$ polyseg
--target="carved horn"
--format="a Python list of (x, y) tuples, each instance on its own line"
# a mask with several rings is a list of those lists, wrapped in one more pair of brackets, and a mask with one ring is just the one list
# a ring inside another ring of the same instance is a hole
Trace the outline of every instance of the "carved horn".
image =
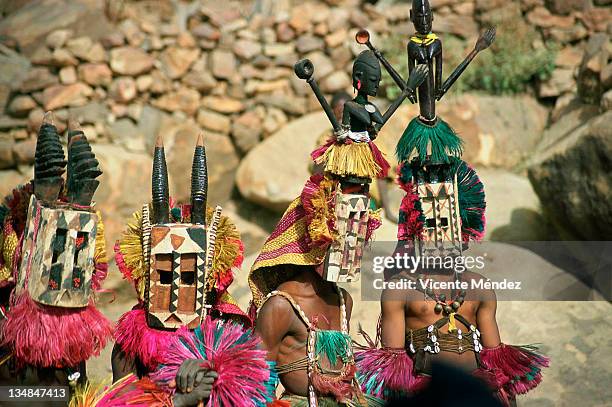
[(35, 156), (33, 185), (35, 195), (38, 199), (51, 202), (57, 200), (63, 185), (63, 175), (66, 164), (63, 148), (61, 144), (57, 130), (54, 124), (53, 112), (49, 111), (45, 115), (39, 131), (36, 147)]
[(68, 161), (67, 184), (67, 193), (68, 201), (80, 205), (87, 206), (91, 205), (93, 196), (100, 182), (95, 179), (103, 173), (99, 168), (99, 163), (95, 156), (87, 139), (78, 122), (74, 121), (69, 121), (68, 144)]
[(205, 224), (208, 186), (208, 180), (206, 155), (202, 133), (200, 134), (197, 140), (193, 159), (191, 179), (191, 224)]
[(153, 216), (153, 223), (160, 224), (169, 223), (169, 193), (168, 174), (162, 137), (160, 135), (156, 141), (154, 153), (152, 175), (152, 194)]

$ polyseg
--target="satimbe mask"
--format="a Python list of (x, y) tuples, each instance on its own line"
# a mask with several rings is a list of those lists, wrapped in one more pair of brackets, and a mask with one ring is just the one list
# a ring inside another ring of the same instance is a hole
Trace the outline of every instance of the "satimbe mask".
[(328, 251), (323, 267), (322, 276), (325, 280), (335, 282), (345, 282), (358, 281), (361, 268), (361, 262), (366, 239), (369, 216), (369, 195), (361, 193), (344, 193), (338, 189), (335, 198), (335, 209), (337, 237), (332, 243)]
[[(96, 178), (102, 173), (98, 167), (98, 163), (84, 134), (76, 122), (69, 123), (68, 142), (68, 161), (64, 161), (64, 154), (51, 112), (46, 115), (40, 129), (36, 147), (33, 186), (34, 193), (31, 197), (22, 247), (22, 257), (18, 275), (17, 292), (27, 289), (33, 300), (43, 305), (68, 308), (87, 307), (91, 291), (92, 276), (95, 268), (94, 259), (98, 217), (92, 208), (92, 197), (100, 182)], [(68, 168), (65, 193), (63, 175), (66, 164)]]
[(143, 209), (143, 233), (144, 254), (149, 264), (146, 283), (145, 302), (149, 327), (173, 329), (183, 326), (193, 329), (198, 326), (207, 313), (206, 288), (207, 271), (212, 265), (216, 227), (222, 210), (218, 207), (215, 211), (209, 228), (205, 223), (207, 184), (206, 158), (202, 137), (199, 137), (195, 150), (192, 170), (191, 213), (191, 223), (170, 223), (168, 177), (163, 144), (158, 140), (155, 149), (153, 167), (152, 188), (153, 196), (151, 217), (149, 218), (148, 204)]

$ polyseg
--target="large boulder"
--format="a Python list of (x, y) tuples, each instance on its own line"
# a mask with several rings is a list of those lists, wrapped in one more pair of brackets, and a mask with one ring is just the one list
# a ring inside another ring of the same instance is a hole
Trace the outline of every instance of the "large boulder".
[[(463, 159), (471, 164), (514, 169), (533, 151), (546, 124), (548, 112), (534, 98), (527, 96), (512, 96), (496, 97), (472, 94), (464, 95), (445, 99), (436, 106), (438, 115), (450, 125), (464, 141), (464, 150)], [(375, 142), (385, 153), (390, 162), (395, 163), (395, 147), (409, 122), (418, 115), (418, 106), (406, 104), (399, 109), (385, 126)]]
[(586, 103), (593, 104), (599, 104), (602, 94), (610, 87), (610, 83), (605, 83), (604, 78), (609, 57), (609, 35), (602, 33), (596, 33), (590, 37), (587, 43), (581, 64), (578, 70), (577, 85), (579, 97)]
[[(561, 236), (568, 239), (591, 240), (608, 240), (612, 234), (612, 179), (609, 175), (612, 171), (612, 110), (586, 121), (583, 117), (593, 110), (588, 107), (579, 107), (572, 116), (567, 115), (548, 130), (547, 144), (538, 150), (531, 162), (528, 171), (529, 178), (541, 202), (544, 214), (560, 232)], [(569, 117), (574, 117), (569, 124)]]
[(485, 239), (499, 241), (529, 241), (548, 240), (549, 235), (548, 224), (540, 213), (540, 201), (528, 179), (525, 175), (519, 175), (503, 169), (485, 168), (476, 168), (479, 177), (484, 184), (486, 204), (486, 218)]
[(236, 177), (236, 184), (242, 196), (248, 200), (275, 211), (282, 211), (300, 194), (305, 182), (310, 175), (308, 167), (311, 160), (309, 154), (315, 147), (318, 139), (324, 131), (328, 130), (331, 126), (323, 112), (309, 114), (291, 122), (252, 149), (241, 162)]

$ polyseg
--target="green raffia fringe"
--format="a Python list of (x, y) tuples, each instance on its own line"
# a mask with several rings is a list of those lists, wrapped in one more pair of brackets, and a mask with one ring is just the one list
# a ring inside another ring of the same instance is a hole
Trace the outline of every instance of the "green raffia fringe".
[(329, 330), (317, 330), (316, 335), (315, 350), (315, 354), (318, 355), (324, 354), (331, 363), (335, 363), (339, 359), (345, 361), (348, 359), (351, 354), (351, 339), (349, 335), (339, 331)]
[(485, 213), (486, 205), (484, 187), (482, 183), (474, 170), (461, 160), (457, 160), (456, 169), (458, 187), (459, 207), (460, 217), (462, 221), (462, 230), (464, 234), (477, 241), (483, 238), (485, 226)]
[(420, 161), (425, 161), (428, 154), (428, 147), (431, 147), (431, 161), (450, 163), (449, 156), (453, 156), (460, 157), (463, 150), (463, 143), (461, 139), (448, 124), (439, 118), (434, 126), (430, 126), (425, 124), (417, 117), (410, 122), (399, 141), (396, 147), (396, 154), (399, 162), (403, 162), (408, 160), (412, 153), (416, 150)]
[(257, 402), (254, 407), (266, 407), (267, 404), (272, 402), (275, 398), (276, 389), (280, 380), (277, 373), (276, 366), (276, 362), (267, 360), (267, 362), (270, 373), (269, 379), (266, 381), (264, 383), (266, 390), (266, 394), (264, 394), (267, 403)]
[(413, 181), (412, 180), (413, 174), (412, 169), (409, 162), (404, 162), (400, 165), (399, 170), (398, 179), (402, 184), (406, 184)]

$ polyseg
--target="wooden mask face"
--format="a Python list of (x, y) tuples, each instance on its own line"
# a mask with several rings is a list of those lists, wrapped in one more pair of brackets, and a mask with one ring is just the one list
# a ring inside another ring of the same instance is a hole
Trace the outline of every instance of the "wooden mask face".
[(33, 300), (43, 305), (68, 308), (86, 307), (89, 301), (94, 264), (95, 243), (98, 219), (97, 214), (83, 210), (76, 210), (60, 204), (56, 207), (47, 207), (32, 194), (29, 207), (27, 223), (22, 248), (23, 254), (18, 277), (17, 292), (27, 288)]
[(461, 226), (459, 212), (457, 180), (455, 174), (451, 174), (446, 171), (442, 171), (434, 177), (424, 176), (422, 172), (417, 172), (414, 177), (417, 184), (417, 190), (425, 219), (423, 230), (422, 240), (416, 240), (417, 255), (428, 256), (452, 257), (461, 255), (462, 247)]
[(151, 229), (150, 244), (149, 273), (147, 273), (147, 285), (145, 301), (148, 313), (148, 325), (157, 328), (178, 328), (184, 325), (191, 329), (198, 326), (204, 314), (206, 265), (206, 229), (205, 225), (180, 224), (153, 225)]
[(335, 282), (343, 282), (358, 281), (366, 235), (369, 216), (369, 196), (361, 194), (348, 194), (337, 191), (336, 198), (336, 225), (338, 237), (331, 245), (326, 257), (322, 273), (325, 280)]

